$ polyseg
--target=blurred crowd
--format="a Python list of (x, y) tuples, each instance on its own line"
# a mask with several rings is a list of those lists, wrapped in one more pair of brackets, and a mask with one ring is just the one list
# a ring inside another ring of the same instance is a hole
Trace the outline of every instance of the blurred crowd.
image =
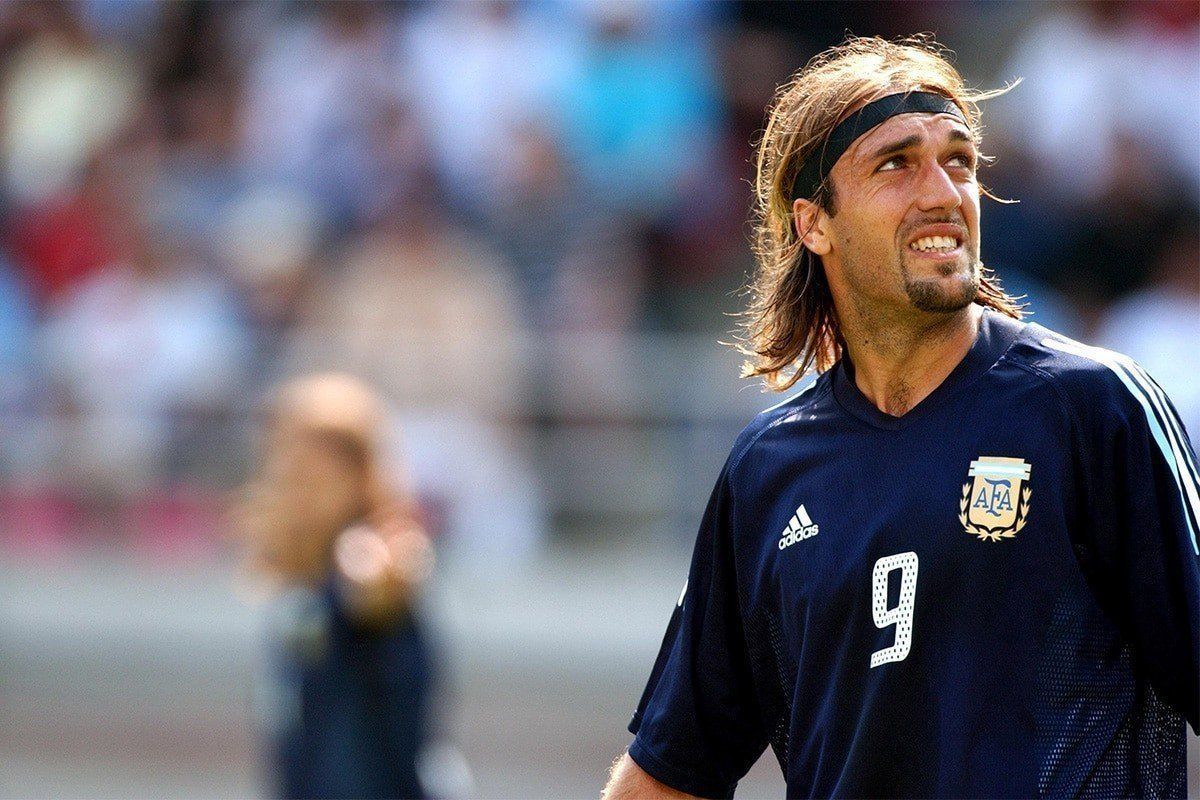
[[(1036, 321), (1136, 357), (1167, 388), (1192, 432), (1200, 430), (1200, 151), (1200, 6), (1192, 2), (1070, 4), (597, 2), (313, 3), (81, 0), (0, 6), (0, 533), (8, 547), (41, 551), (113, 545), (162, 554), (213, 548), (225, 497), (253, 461), (252, 433), (265, 391), (288, 376), (332, 367), (359, 375), (384, 391), (400, 423), (394, 457), (409, 464), (431, 530), (462, 551), (503, 562), (537, 551), (561, 524), (562, 476), (590, 453), (553, 434), (593, 426), (636, 430), (647, 419), (686, 429), (694, 406), (662, 400), (696, 391), (696, 375), (668, 364), (678, 342), (727, 339), (752, 260), (747, 241), (753, 144), (774, 89), (815, 53), (851, 32), (892, 36), (932, 30), (976, 86), (1024, 82), (985, 108), (985, 151), (996, 157), (982, 179), (997, 197), (1020, 202), (984, 205), (982, 254), (1007, 287), (1028, 296)], [(611, 471), (638, 477), (637, 455), (656, 440), (635, 438), (626, 463), (615, 456)]]

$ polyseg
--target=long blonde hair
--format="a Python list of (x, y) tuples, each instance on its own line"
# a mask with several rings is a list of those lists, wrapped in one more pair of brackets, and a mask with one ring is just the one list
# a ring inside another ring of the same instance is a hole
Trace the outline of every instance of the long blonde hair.
[[(1012, 88), (981, 92), (968, 89), (943, 48), (926, 35), (891, 42), (877, 37), (855, 37), (816, 56), (777, 92), (757, 153), (753, 245), (758, 265), (748, 289), (750, 303), (742, 318), (738, 349), (750, 358), (743, 364), (742, 377), (761, 377), (767, 387), (780, 392), (792, 386), (809, 370), (825, 371), (839, 359), (844, 345), (821, 260), (803, 245), (794, 225), (792, 186), (805, 162), (821, 148), (834, 128), (853, 110), (882, 94), (918, 90), (943, 94), (959, 107), (977, 145), (981, 138), (980, 103)], [(990, 272), (984, 270), (975, 302), (1016, 318), (1021, 316), (1019, 304), (1002, 290)], [(826, 179), (813, 199), (833, 215), (835, 198)]]

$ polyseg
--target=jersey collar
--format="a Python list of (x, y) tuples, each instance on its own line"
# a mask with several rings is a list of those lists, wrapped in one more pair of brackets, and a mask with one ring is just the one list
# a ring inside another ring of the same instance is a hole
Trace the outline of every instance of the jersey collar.
[(899, 430), (904, 429), (941, 406), (959, 390), (990, 370), (1014, 342), (1023, 326), (1021, 322), (985, 308), (981, 319), (975, 342), (960, 362), (934, 391), (903, 416), (893, 416), (878, 409), (857, 387), (854, 377), (854, 366), (846, 352), (832, 370), (832, 389), (837, 402), (844, 410), (870, 425), (885, 430)]

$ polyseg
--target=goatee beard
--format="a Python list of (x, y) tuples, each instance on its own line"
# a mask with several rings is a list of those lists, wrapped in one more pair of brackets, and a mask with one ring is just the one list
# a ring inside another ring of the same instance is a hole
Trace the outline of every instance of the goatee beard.
[(959, 275), (949, 286), (941, 279), (912, 281), (906, 278), (904, 288), (913, 306), (922, 311), (933, 313), (952, 313), (967, 307), (976, 299), (979, 290), (980, 272), (976, 263), (972, 263), (965, 274)]

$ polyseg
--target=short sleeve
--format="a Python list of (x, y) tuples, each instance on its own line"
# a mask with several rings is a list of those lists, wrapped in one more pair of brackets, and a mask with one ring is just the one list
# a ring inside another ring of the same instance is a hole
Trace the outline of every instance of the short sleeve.
[(1195, 731), (1200, 723), (1200, 547), (1197, 542), (1200, 504), (1195, 451), (1177, 414), (1162, 389), (1133, 362), (1126, 360), (1113, 366), (1109, 392), (1098, 392), (1083, 415), (1089, 420), (1081, 445), (1085, 484), (1082, 511), (1085, 523), (1082, 539), (1085, 566), (1098, 585), (1098, 598), (1133, 643), (1136, 668), (1166, 701), (1185, 715)]
[(629, 728), (636, 735), (628, 754), (650, 776), (677, 790), (704, 797), (731, 797), (738, 781), (766, 748), (767, 736), (755, 698), (741, 612), (734, 555), (733, 506), (728, 464), (716, 485), (703, 518), (685, 587), (675, 608), (650, 678)]

